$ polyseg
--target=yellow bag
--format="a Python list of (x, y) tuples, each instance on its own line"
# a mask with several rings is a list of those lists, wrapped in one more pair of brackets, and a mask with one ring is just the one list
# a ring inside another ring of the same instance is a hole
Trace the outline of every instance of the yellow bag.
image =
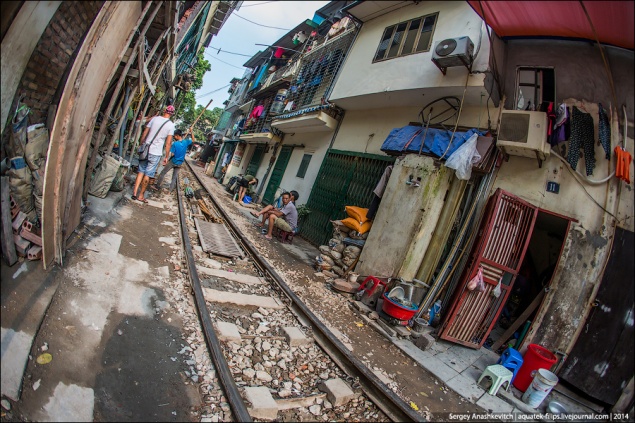
[(369, 231), (372, 225), (372, 222), (368, 220), (360, 224), (358, 221), (351, 217), (345, 219), (343, 219), (342, 222), (344, 225), (360, 233), (361, 234), (363, 234)]
[(345, 206), (345, 209), (348, 216), (354, 219), (359, 222), (360, 225), (369, 220), (367, 217), (368, 208), (362, 208), (354, 206)]

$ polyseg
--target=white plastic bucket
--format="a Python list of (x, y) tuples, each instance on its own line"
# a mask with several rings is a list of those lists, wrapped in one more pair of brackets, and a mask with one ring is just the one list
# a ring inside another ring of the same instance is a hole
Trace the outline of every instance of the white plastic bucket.
[(542, 402), (558, 382), (558, 377), (553, 373), (545, 369), (539, 369), (533, 379), (530, 385), (522, 396), (522, 401), (533, 408), (539, 407)]

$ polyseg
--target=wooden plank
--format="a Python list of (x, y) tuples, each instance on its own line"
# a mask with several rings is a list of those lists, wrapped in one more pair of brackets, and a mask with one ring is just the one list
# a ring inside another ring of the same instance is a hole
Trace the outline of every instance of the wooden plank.
[(207, 288), (203, 288), (205, 300), (209, 302), (228, 303), (243, 306), (247, 306), (262, 307), (266, 309), (281, 309), (286, 308), (284, 304), (272, 297), (237, 293), (223, 291)]
[(134, 28), (135, 22), (141, 13), (141, 2), (105, 2), (86, 35), (65, 84), (59, 107), (51, 133), (51, 140), (47, 158), (43, 198), (42, 226), (43, 252), (43, 264), (45, 268), (55, 261), (62, 263), (66, 241), (80, 223), (82, 188), (86, 166), (86, 160), (96, 118), (110, 81), (116, 73), (126, 46), (127, 36)]
[(13, 231), (11, 217), (9, 178), (5, 176), (0, 178), (1, 222), (2, 230), (1, 234), (2, 254), (6, 263), (10, 266), (16, 263), (18, 259), (13, 239)]
[(525, 323), (530, 314), (538, 307), (541, 302), (543, 298), (545, 293), (543, 288), (537, 295), (530, 305), (525, 310), (512, 324), (500, 337), (492, 346), (491, 349), (493, 351), (497, 351), (505, 341), (511, 337), (521, 325)]

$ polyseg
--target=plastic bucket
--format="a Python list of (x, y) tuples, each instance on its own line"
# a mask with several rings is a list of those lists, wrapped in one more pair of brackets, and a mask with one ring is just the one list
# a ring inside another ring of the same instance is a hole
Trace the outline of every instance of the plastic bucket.
[(557, 357), (547, 349), (537, 344), (530, 344), (523, 358), (523, 364), (519, 370), (517, 375), (514, 379), (513, 384), (516, 388), (523, 392), (527, 390), (538, 369), (545, 369), (549, 370), (557, 360)]
[(547, 396), (558, 382), (558, 377), (553, 373), (545, 369), (538, 369), (536, 374), (531, 383), (525, 392), (522, 397), (522, 401), (533, 408), (537, 408)]

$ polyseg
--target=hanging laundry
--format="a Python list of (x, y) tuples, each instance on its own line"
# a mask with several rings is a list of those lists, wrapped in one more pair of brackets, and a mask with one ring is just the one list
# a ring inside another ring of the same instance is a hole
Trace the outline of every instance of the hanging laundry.
[(610, 125), (608, 116), (606, 112), (599, 102), (598, 131), (598, 135), (599, 141), (603, 148), (606, 154), (605, 158), (610, 160), (610, 154), (611, 134)]
[(559, 144), (564, 142), (570, 138), (570, 125), (569, 112), (566, 104), (562, 103), (556, 110), (556, 116), (554, 124), (553, 131), (549, 140), (550, 144), (554, 147)]
[(595, 164), (594, 137), (594, 129), (593, 120), (590, 114), (580, 111), (577, 107), (573, 106), (571, 118), (571, 136), (567, 160), (575, 171), (580, 155), (580, 148), (583, 148), (586, 168), (586, 176), (592, 175)]
[(624, 149), (620, 146), (616, 146), (614, 150), (616, 157), (616, 169), (615, 176), (629, 184), (630, 184), (630, 165), (632, 158), (629, 152)]
[(552, 102), (547, 102), (546, 112), (548, 119), (547, 133), (548, 139), (550, 139), (555, 128), (555, 125), (556, 113), (554, 109), (554, 103)]

